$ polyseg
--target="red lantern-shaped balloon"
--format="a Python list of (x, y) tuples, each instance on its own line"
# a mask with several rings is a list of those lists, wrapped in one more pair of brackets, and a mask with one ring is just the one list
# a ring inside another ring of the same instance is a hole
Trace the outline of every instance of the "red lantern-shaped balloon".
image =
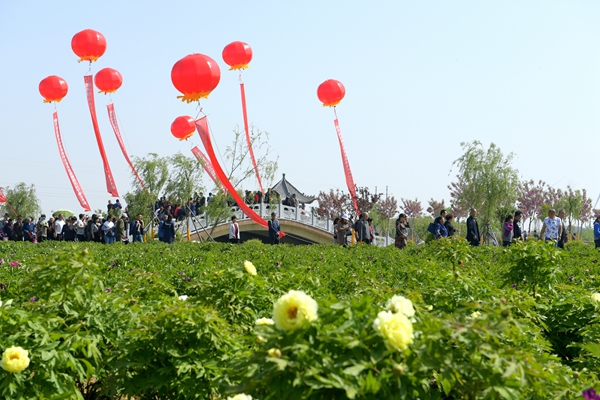
[(106, 49), (106, 39), (101, 33), (90, 29), (86, 29), (74, 35), (72, 39), (71, 46), (75, 54), (81, 58), (77, 62), (88, 61), (93, 62), (103, 55)]
[(180, 116), (175, 119), (171, 126), (171, 131), (174, 137), (178, 138), (181, 141), (185, 139), (186, 140), (193, 135), (196, 129), (195, 121), (192, 117), (188, 116)]
[(99, 93), (114, 93), (121, 87), (122, 83), (122, 77), (120, 73), (116, 70), (111, 68), (104, 68), (96, 73), (94, 80), (96, 86), (99, 90)]
[(190, 54), (174, 64), (171, 73), (172, 82), (176, 89), (184, 95), (177, 97), (188, 103), (202, 99), (207, 98), (212, 91), (218, 84), (220, 80), (220, 70), (216, 62), (211, 58), (202, 54)]
[(230, 66), (230, 70), (240, 70), (248, 68), (248, 64), (252, 59), (252, 50), (250, 46), (246, 43), (240, 41), (236, 41), (227, 45), (223, 50), (222, 55), (224, 62)]
[(324, 82), (318, 87), (317, 91), (317, 95), (319, 99), (323, 104), (323, 106), (327, 106), (331, 107), (335, 106), (341, 102), (345, 95), (345, 88), (343, 84), (337, 80), (329, 79)]
[(68, 86), (65, 80), (57, 76), (53, 75), (47, 77), (40, 82), (39, 87), (39, 91), (43, 98), (44, 96), (44, 102), (49, 103), (53, 101), (60, 102), (66, 95), (68, 91)]

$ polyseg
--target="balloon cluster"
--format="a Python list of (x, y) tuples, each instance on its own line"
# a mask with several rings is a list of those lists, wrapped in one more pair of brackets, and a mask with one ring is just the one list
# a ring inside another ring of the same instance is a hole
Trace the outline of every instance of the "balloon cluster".
[[(91, 29), (86, 29), (72, 36), (71, 47), (73, 51), (79, 58), (78, 62), (86, 61), (93, 62), (97, 61), (106, 51), (106, 39), (101, 33)], [(53, 102), (60, 102), (66, 95), (68, 91), (68, 86), (65, 80), (55, 75), (51, 75), (43, 79), (39, 85), (39, 91), (46, 103)], [(104, 68), (95, 75), (94, 82), (100, 93), (115, 93), (121, 86), (123, 81), (121, 75), (117, 70), (110, 68)]]
[[(221, 75), (220, 69), (216, 61), (207, 55), (194, 53), (186, 56), (175, 63), (171, 72), (171, 79), (174, 86), (182, 95), (176, 97), (187, 103), (195, 102), (201, 99), (206, 99), (219, 83)], [(248, 64), (252, 59), (252, 50), (247, 43), (236, 41), (226, 46), (222, 54), (223, 60), (230, 66), (230, 70), (240, 70), (248, 68)], [(180, 140), (186, 140), (194, 134), (195, 128), (194, 118), (187, 116), (180, 116), (175, 119), (171, 126), (172, 135)]]

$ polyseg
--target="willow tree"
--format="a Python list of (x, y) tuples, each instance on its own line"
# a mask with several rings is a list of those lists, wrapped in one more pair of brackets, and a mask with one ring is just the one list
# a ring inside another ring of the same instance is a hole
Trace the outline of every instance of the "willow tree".
[(484, 235), (490, 232), (494, 227), (499, 225), (497, 210), (514, 210), (519, 190), (520, 183), (517, 170), (512, 167), (513, 153), (504, 156), (500, 149), (492, 142), (487, 151), (479, 141), (467, 142), (460, 143), (465, 153), (453, 162), (452, 166), (458, 169), (458, 177), (462, 184), (462, 191), (456, 195), (460, 197), (456, 200), (478, 210), (480, 231)]
[[(12, 187), (8, 187), (4, 188), (4, 193), (7, 200), (8, 204), (0, 205), (0, 211), (2, 215), (6, 212), (13, 218), (20, 216), (24, 218), (31, 217), (37, 218), (41, 213), (41, 209), (40, 202), (37, 196), (35, 187), (32, 183), (29, 187), (23, 181)], [(14, 215), (13, 208), (18, 214), (19, 215)], [(8, 205), (9, 203), (13, 209), (11, 209)], [(35, 222), (38, 219), (34, 219)]]

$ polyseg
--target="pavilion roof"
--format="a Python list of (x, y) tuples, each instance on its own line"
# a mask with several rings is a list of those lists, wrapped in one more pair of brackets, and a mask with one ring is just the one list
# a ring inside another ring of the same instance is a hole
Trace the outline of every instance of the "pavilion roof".
[(299, 203), (310, 203), (317, 199), (315, 196), (308, 196), (301, 192), (293, 185), (287, 180), (284, 172), (282, 179), (272, 187), (272, 190), (276, 192), (280, 195), (282, 199), (289, 197), (291, 198), (294, 193)]

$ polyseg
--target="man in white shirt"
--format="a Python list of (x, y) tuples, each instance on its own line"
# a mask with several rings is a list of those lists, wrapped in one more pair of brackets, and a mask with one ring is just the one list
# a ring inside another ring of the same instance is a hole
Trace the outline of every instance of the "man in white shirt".
[(63, 237), (63, 227), (65, 224), (64, 218), (63, 214), (59, 214), (59, 215), (55, 222), (54, 221), (55, 235), (56, 240), (62, 241)]
[(553, 208), (548, 211), (548, 217), (544, 219), (542, 228), (540, 232), (540, 238), (546, 242), (552, 240), (557, 243), (562, 234), (562, 222), (560, 218), (556, 217), (556, 212)]

